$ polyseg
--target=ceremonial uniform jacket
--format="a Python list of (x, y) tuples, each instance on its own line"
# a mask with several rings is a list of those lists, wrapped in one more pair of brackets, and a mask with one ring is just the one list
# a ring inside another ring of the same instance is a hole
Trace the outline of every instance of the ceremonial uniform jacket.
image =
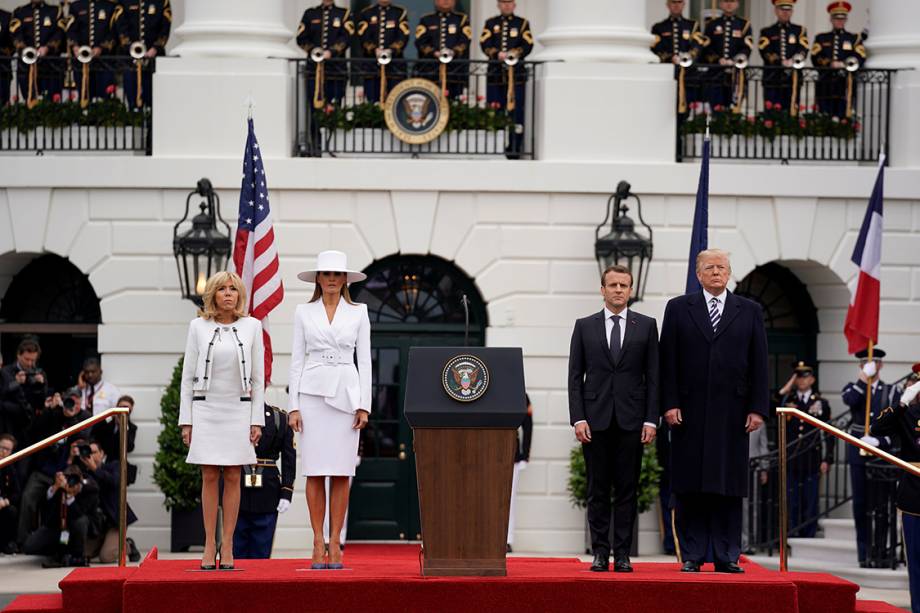
[[(792, 469), (801, 472), (816, 473), (822, 461), (833, 462), (833, 440), (826, 437), (820, 429), (804, 421), (795, 418), (786, 421), (787, 435), (787, 443), (790, 447), (790, 453), (795, 459), (791, 464)], [(784, 397), (781, 402), (783, 406), (797, 409), (825, 422), (829, 422), (831, 415), (831, 410), (828, 402), (817, 393), (812, 391), (808, 392), (804, 400), (800, 396), (797, 389)]]
[(753, 47), (750, 21), (736, 16), (723, 16), (711, 20), (707, 23), (703, 40), (703, 61), (710, 64), (718, 64), (720, 59), (733, 59), (738, 53), (749, 57)]
[(831, 31), (818, 34), (811, 49), (813, 65), (817, 67), (830, 67), (832, 61), (845, 61), (851, 57), (856, 57), (861, 67), (864, 63), (867, 55), (862, 35), (836, 29)]
[[(331, 52), (332, 57), (338, 58), (344, 57), (349, 46), (351, 37), (356, 30), (349, 9), (331, 5), (319, 5), (305, 11), (298, 28), (296, 40), (298, 46), (309, 54), (315, 46)], [(330, 64), (327, 73), (343, 74), (347, 71), (345, 64)], [(308, 62), (308, 71), (312, 73), (315, 67), (314, 62)]]
[(69, 15), (65, 23), (66, 36), (71, 45), (76, 47), (86, 45), (93, 47), (101, 47), (104, 53), (113, 53), (116, 45), (117, 38), (114, 27), (114, 20), (116, 7), (115, 3), (107, 0), (75, 0), (70, 4)]
[[(849, 430), (851, 434), (860, 437), (865, 434), (865, 427), (866, 385), (862, 380), (849, 383), (842, 389), (842, 400), (850, 409), (852, 420)], [(870, 410), (870, 427), (885, 408), (896, 405), (899, 401), (900, 395), (894, 387), (879, 380), (873, 386)], [(891, 445), (890, 439), (881, 436), (879, 448), (888, 449)]]
[(169, 0), (122, 0), (122, 4), (116, 7), (114, 24), (120, 46), (124, 49), (125, 54), (132, 43), (141, 40), (145, 43), (147, 49), (155, 48), (159, 56), (164, 55), (171, 28), (172, 14)]
[(420, 58), (427, 59), (436, 58), (439, 51), (444, 48), (448, 48), (454, 51), (455, 59), (469, 59), (472, 32), (467, 15), (461, 12), (443, 12), (439, 11), (422, 16), (416, 30), (416, 38), (415, 43)]
[[(870, 431), (873, 437), (881, 438), (894, 437), (899, 443), (900, 448), (897, 454), (901, 459), (916, 465), (920, 462), (920, 405), (914, 403), (909, 408), (897, 403), (885, 409), (871, 426)], [(899, 510), (916, 515), (920, 515), (920, 479), (904, 471), (900, 471), (899, 483), (896, 503)]]
[[(507, 77), (507, 70), (497, 61), (499, 52), (516, 52), (519, 60), (523, 60), (532, 52), (534, 40), (530, 28), (528, 20), (516, 15), (503, 16), (497, 15), (487, 20), (480, 36), (480, 47), (485, 54), (491, 61), (488, 70), (489, 81), (493, 82), (499, 78), (504, 82)], [(525, 71), (518, 69), (515, 81), (523, 81), (526, 77)]]
[[(13, 43), (9, 29), (11, 14), (7, 11), (0, 9), (0, 56), (11, 56), (13, 53)], [(5, 66), (0, 66), (0, 73), (5, 69), (9, 73), (9, 65)]]
[(33, 47), (37, 49), (42, 46), (47, 46), (51, 52), (56, 53), (60, 51), (64, 37), (64, 24), (62, 8), (42, 2), (38, 4), (26, 4), (15, 9), (10, 20), (9, 29), (15, 49), (19, 52), (26, 47)]
[(357, 29), (364, 57), (376, 58), (375, 49), (392, 49), (394, 58), (401, 58), (409, 39), (410, 28), (408, 22), (406, 9), (392, 4), (386, 7), (375, 4), (366, 8), (359, 13)]
[(778, 22), (761, 30), (758, 47), (765, 66), (781, 66), (783, 60), (791, 60), (796, 55), (800, 55), (804, 58), (808, 56), (809, 50), (806, 27), (791, 23), (785, 24)]
[(670, 17), (653, 25), (651, 31), (654, 39), (651, 49), (661, 63), (671, 63), (673, 56), (683, 52), (689, 53), (695, 60), (698, 56), (701, 46), (705, 43), (697, 21), (680, 17)]
[[(240, 511), (251, 513), (275, 513), (280, 499), (291, 500), (296, 473), (296, 451), (294, 447), (294, 431), (288, 424), (287, 414), (279, 408), (266, 404), (264, 408), (264, 425), (260, 439), (255, 451), (258, 461), (256, 466), (244, 466)], [(261, 487), (251, 487), (252, 475), (257, 475), (261, 469)], [(280, 456), (281, 468), (280, 474), (277, 465)]]

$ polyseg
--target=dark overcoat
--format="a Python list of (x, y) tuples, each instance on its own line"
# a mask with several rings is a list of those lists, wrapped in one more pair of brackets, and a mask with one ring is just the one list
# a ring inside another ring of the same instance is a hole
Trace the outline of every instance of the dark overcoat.
[(730, 496), (747, 496), (749, 435), (744, 431), (747, 415), (752, 412), (768, 417), (769, 399), (767, 372), (767, 346), (761, 306), (753, 301), (728, 293), (720, 322), (714, 334), (702, 291), (670, 299), (666, 307), (660, 343), (661, 414), (673, 408), (681, 408), (683, 425), (671, 428), (671, 486), (674, 493), (706, 493)]

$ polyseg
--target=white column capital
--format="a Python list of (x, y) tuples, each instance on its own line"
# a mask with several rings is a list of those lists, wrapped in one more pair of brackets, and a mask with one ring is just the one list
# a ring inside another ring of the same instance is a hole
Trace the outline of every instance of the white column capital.
[(632, 63), (651, 63), (656, 60), (649, 50), (652, 39), (646, 25), (646, 0), (579, 0), (575, 2), (548, 2), (547, 28), (536, 37), (545, 48), (534, 59), (553, 60)]
[(187, 0), (184, 4), (184, 20), (175, 27), (174, 33), (181, 41), (171, 50), (171, 54), (186, 57), (214, 57), (279, 58), (298, 57), (300, 53), (289, 43), (294, 35), (293, 24), (288, 24), (284, 0)]
[(870, 28), (870, 35), (866, 42), (868, 50), (867, 66), (871, 68), (881, 68), (916, 69), (920, 68), (920, 29), (912, 18), (916, 12), (917, 6), (916, 0), (870, 0), (869, 6)]

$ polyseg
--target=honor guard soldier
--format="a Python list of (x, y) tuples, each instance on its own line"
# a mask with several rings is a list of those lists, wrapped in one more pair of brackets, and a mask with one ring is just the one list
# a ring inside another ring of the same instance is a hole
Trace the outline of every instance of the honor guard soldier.
[[(256, 447), (257, 465), (242, 466), (241, 495), (238, 520), (233, 539), (234, 559), (265, 559), (270, 558), (278, 515), (287, 511), (290, 506), (296, 469), (296, 452), (293, 441), (293, 431), (288, 425), (287, 414), (278, 408), (265, 404), (265, 422), (259, 442)], [(281, 465), (280, 475), (277, 464), (280, 456)]]
[(7, 11), (0, 9), (0, 58), (4, 58), (0, 63), (0, 107), (5, 106), (10, 100), (10, 85), (12, 73), (9, 59), (13, 54), (13, 42), (9, 30), (9, 25), (11, 14)]
[(777, 109), (788, 109), (794, 116), (798, 109), (799, 92), (801, 88), (800, 69), (804, 66), (809, 50), (806, 27), (791, 22), (795, 0), (773, 0), (774, 10), (777, 19), (776, 23), (761, 30), (758, 47), (765, 66), (764, 75), (764, 101)]
[(688, 102), (696, 101), (699, 92), (687, 92), (685, 78), (689, 66), (681, 65), (693, 63), (697, 60), (704, 39), (697, 22), (683, 17), (685, 0), (667, 0), (666, 4), (669, 11), (669, 17), (653, 25), (651, 30), (654, 40), (651, 49), (661, 63), (672, 63), (675, 67), (675, 77), (678, 81), (678, 112), (686, 115)]
[(461, 95), (469, 79), (469, 58), (472, 32), (468, 17), (465, 13), (455, 11), (456, 0), (434, 0), (435, 12), (422, 16), (415, 32), (415, 43), (420, 61), (417, 70), (418, 76), (440, 83), (448, 98), (455, 99)]
[[(871, 435), (877, 437), (893, 437), (899, 442), (897, 455), (901, 459), (920, 468), (920, 403), (917, 398), (920, 393), (920, 381), (915, 381), (905, 389), (898, 403), (884, 410), (871, 427)], [(916, 613), (920, 607), (920, 547), (920, 478), (901, 470), (895, 503), (901, 512), (905, 554), (907, 559), (908, 572), (912, 609)], [(915, 373), (920, 369), (920, 364), (914, 364)]]
[(707, 81), (711, 84), (707, 98), (712, 107), (740, 107), (744, 94), (744, 68), (747, 64), (753, 47), (750, 21), (735, 15), (738, 8), (738, 0), (720, 0), (719, 5), (722, 15), (709, 21), (706, 26), (703, 41), (702, 57), (705, 63), (726, 66), (724, 74), (718, 78), (715, 74)]
[[(817, 530), (818, 497), (820, 476), (827, 473), (833, 457), (833, 440), (826, 437), (820, 429), (802, 420), (788, 419), (786, 423), (789, 460), (788, 471), (788, 489), (790, 504), (790, 525), (794, 535), (801, 537), (814, 537)], [(781, 391), (782, 395), (780, 404), (786, 407), (794, 408), (828, 423), (831, 417), (830, 404), (814, 389), (815, 379), (814, 368), (803, 361), (793, 363), (794, 374)]]
[(833, 28), (831, 31), (818, 34), (815, 38), (811, 51), (814, 67), (834, 70), (820, 70), (816, 87), (816, 102), (818, 111), (838, 117), (844, 117), (851, 115), (855, 98), (855, 80), (852, 75), (865, 63), (867, 53), (863, 43), (864, 36), (846, 31), (845, 27), (851, 7), (850, 2), (836, 1), (830, 3), (827, 8)]
[(534, 39), (527, 19), (513, 14), (517, 4), (512, 0), (498, 0), (500, 14), (487, 20), (480, 36), (480, 45), (482, 50), (489, 59), (486, 94), (487, 102), (490, 108), (502, 109), (511, 114), (514, 122), (506, 152), (508, 159), (518, 159), (523, 148), (525, 111), (526, 104), (525, 95), (528, 74), (525, 68), (515, 66), (532, 52)]
[(114, 15), (116, 7), (115, 3), (107, 0), (74, 0), (69, 6), (69, 14), (65, 22), (65, 31), (70, 50), (77, 62), (80, 69), (74, 71), (77, 89), (80, 93), (81, 104), (85, 105), (90, 99), (103, 98), (108, 87), (114, 84), (114, 76), (108, 67), (90, 69), (90, 62), (100, 56), (113, 54), (117, 38), (114, 31)]
[(135, 58), (133, 69), (124, 73), (124, 92), (130, 108), (150, 107), (152, 100), (152, 71), (144, 69), (146, 62), (155, 57), (165, 55), (165, 49), (170, 33), (172, 14), (169, 0), (122, 0), (122, 4), (117, 7), (114, 23), (122, 53)]
[[(391, 0), (379, 0), (376, 4), (366, 8), (359, 14), (357, 32), (361, 45), (363, 56), (372, 60), (362, 63), (362, 72), (364, 76), (364, 94), (367, 101), (372, 103), (384, 101), (389, 90), (406, 77), (406, 70), (402, 58), (409, 39), (410, 29), (405, 8), (391, 4)], [(391, 60), (398, 60), (398, 64), (394, 65)]]
[[(870, 427), (885, 408), (896, 405), (900, 397), (894, 386), (884, 383), (879, 376), (886, 352), (876, 346), (873, 352), (873, 359), (869, 362), (867, 349), (854, 354), (859, 361), (859, 381), (849, 383), (842, 389), (842, 401), (850, 409), (852, 420), (849, 433), (883, 450), (888, 450), (891, 446), (891, 441), (887, 436), (877, 437), (867, 434), (865, 429), (867, 384), (871, 381)], [(852, 489), (852, 506), (857, 539), (858, 560), (861, 567), (867, 567), (867, 549), (869, 522), (867, 504), (867, 489), (866, 468), (868, 457), (861, 454), (855, 446), (849, 445), (847, 449), (847, 459), (850, 466)]]
[(35, 54), (35, 59), (45, 57), (50, 53), (54, 57), (60, 52), (64, 40), (63, 13), (60, 7), (50, 5), (41, 0), (33, 0), (29, 3), (21, 6), (14, 10), (9, 23), (9, 29), (15, 51), (20, 57), (17, 67), (17, 79), (21, 96), (31, 104), (38, 100), (39, 96), (52, 96), (60, 93), (62, 82), (62, 64), (54, 65), (40, 70), (37, 60), (27, 63), (23, 61), (24, 55), (27, 59), (31, 54)]

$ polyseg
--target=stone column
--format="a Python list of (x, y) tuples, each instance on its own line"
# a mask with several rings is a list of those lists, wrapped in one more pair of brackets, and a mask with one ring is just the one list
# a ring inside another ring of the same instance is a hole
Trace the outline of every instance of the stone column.
[(547, 2), (547, 29), (538, 35), (538, 39), (545, 48), (538, 59), (576, 61), (599, 61), (646, 64), (655, 58), (648, 51), (653, 38), (646, 27), (646, 0), (580, 0), (576, 2)]
[(869, 0), (870, 35), (866, 43), (868, 53), (867, 68), (892, 68), (901, 69), (892, 79), (891, 100), (891, 113), (889, 117), (889, 162), (892, 166), (905, 167), (920, 167), (920, 141), (916, 137), (920, 130), (920, 31), (911, 17), (916, 13), (917, 3), (912, 0)]
[(287, 16), (284, 0), (261, 0), (257, 2), (250, 0), (186, 0), (183, 4), (183, 23), (174, 24), (173, 34), (180, 40), (170, 53), (184, 57), (243, 57), (256, 58), (279, 57), (294, 57), (298, 52), (289, 44), (294, 34), (297, 23), (285, 23)]

